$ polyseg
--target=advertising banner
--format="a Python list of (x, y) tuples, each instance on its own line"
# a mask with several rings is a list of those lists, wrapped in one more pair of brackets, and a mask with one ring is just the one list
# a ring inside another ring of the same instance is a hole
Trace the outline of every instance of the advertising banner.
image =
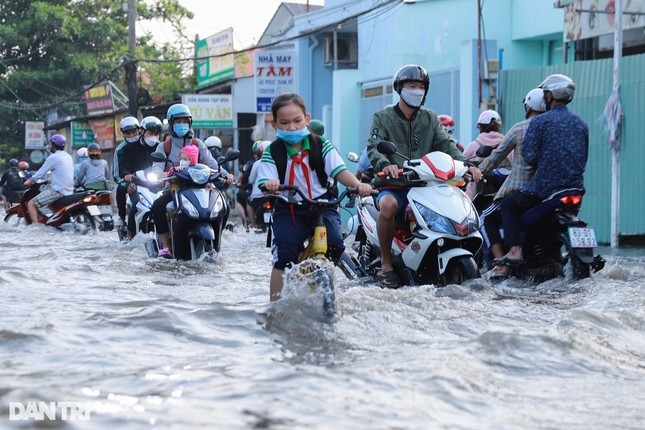
[(193, 129), (208, 128), (233, 128), (233, 115), (232, 96), (228, 94), (186, 94), (182, 96), (182, 103), (189, 107), (193, 120)]
[[(616, 16), (614, 12), (615, 4), (614, 0), (574, 0), (567, 4), (562, 3), (564, 7), (564, 42), (586, 39), (612, 33), (614, 32)], [(645, 27), (645, 17), (643, 14), (645, 7), (645, 1), (626, 1), (625, 4), (623, 17), (623, 31), (635, 28)]]
[(29, 150), (44, 149), (45, 135), (43, 129), (46, 123), (38, 121), (25, 121), (25, 149)]
[(98, 119), (90, 119), (88, 122), (96, 138), (96, 142), (100, 145), (103, 150), (111, 149), (115, 147), (115, 121), (113, 117), (105, 117)]
[(110, 113), (113, 112), (114, 108), (112, 93), (112, 85), (110, 81), (105, 81), (85, 91), (85, 98), (87, 111), (89, 115)]
[(229, 28), (205, 39), (196, 41), (195, 46), (196, 57), (209, 57), (196, 60), (197, 78), (197, 84), (198, 88), (212, 85), (235, 77), (235, 60), (233, 44), (233, 29)]
[(274, 51), (256, 51), (255, 56), (255, 76), (256, 108), (257, 113), (271, 113), (271, 105), (276, 96), (285, 92), (296, 92), (295, 71), (296, 66), (295, 55), (295, 51), (278, 50)]
[(74, 121), (70, 122), (71, 132), (72, 149), (83, 147), (86, 147), (89, 143), (96, 142), (96, 137), (95, 139), (94, 133), (90, 125), (87, 121)]

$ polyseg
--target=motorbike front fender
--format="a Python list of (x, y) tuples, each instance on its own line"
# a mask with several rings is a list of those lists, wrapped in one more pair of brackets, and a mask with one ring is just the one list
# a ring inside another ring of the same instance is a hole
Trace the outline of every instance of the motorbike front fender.
[(204, 240), (215, 240), (215, 232), (213, 227), (211, 224), (202, 222), (192, 227), (189, 232), (189, 236), (196, 236), (201, 238)]
[(443, 275), (448, 265), (450, 260), (456, 257), (466, 256), (473, 257), (472, 253), (465, 249), (461, 248), (453, 248), (438, 254), (437, 257), (438, 266), (439, 274)]

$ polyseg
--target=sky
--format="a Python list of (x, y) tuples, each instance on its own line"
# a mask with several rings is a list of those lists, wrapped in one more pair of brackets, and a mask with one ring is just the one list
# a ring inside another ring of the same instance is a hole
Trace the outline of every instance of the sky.
[[(180, 4), (194, 13), (195, 17), (191, 20), (186, 21), (189, 29), (186, 33), (190, 35), (198, 34), (201, 40), (228, 28), (234, 28), (234, 43), (235, 49), (242, 49), (256, 44), (283, 0), (179, 0)], [(172, 29), (164, 30), (164, 26), (156, 25), (144, 25), (143, 28), (140, 23), (137, 32), (144, 28), (151, 30), (160, 40), (165, 41), (172, 39)], [(309, 0), (309, 5), (324, 5), (324, 0)], [(289, 0), (286, 2), (307, 4), (307, 0)]]

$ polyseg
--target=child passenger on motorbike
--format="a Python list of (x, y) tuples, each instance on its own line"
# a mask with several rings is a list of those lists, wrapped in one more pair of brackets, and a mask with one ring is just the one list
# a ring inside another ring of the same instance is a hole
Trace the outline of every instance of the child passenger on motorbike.
[[(426, 154), (433, 151), (443, 151), (456, 160), (465, 161), (465, 157), (455, 144), (443, 130), (435, 112), (423, 107), (429, 88), (429, 75), (421, 65), (406, 65), (399, 69), (394, 77), (393, 88), (401, 97), (397, 104), (388, 106), (374, 114), (367, 146), (369, 159), (376, 172), (382, 171), (386, 176), (382, 178), (376, 177), (372, 183), (380, 190), (376, 200), (376, 205), (380, 212), (377, 222), (377, 231), (381, 253), (381, 273), (378, 278), (382, 287), (398, 288), (401, 284), (394, 270), (391, 259), (391, 249), (395, 228), (395, 216), (405, 210), (409, 188), (409, 183), (399, 177), (399, 170), (404, 160), (398, 155), (387, 156), (378, 152), (377, 146), (380, 141), (385, 140), (393, 142), (397, 148), (397, 152), (411, 159), (421, 158)], [(477, 167), (469, 167), (468, 171), (476, 182), (482, 177)]]
[[(200, 139), (194, 138), (194, 132), (192, 128), (192, 115), (188, 106), (181, 104), (173, 104), (168, 110), (166, 116), (169, 129), (169, 137), (163, 142), (157, 146), (156, 152), (168, 158), (168, 162), (154, 162), (151, 169), (161, 179), (168, 176), (165, 170), (166, 163), (179, 165), (179, 153), (185, 146), (192, 145), (196, 146), (198, 150), (198, 162), (206, 165), (215, 170), (219, 170), (226, 177), (229, 184), (233, 182), (234, 177), (225, 170), (220, 168), (217, 162), (212, 156), (205, 144)], [(151, 209), (157, 234), (162, 245), (158, 255), (165, 258), (172, 258), (170, 235), (170, 229), (166, 215), (166, 206), (172, 199), (172, 193), (164, 192), (153, 204)]]
[[(297, 186), (308, 194), (310, 199), (327, 198), (329, 191), (327, 184), (321, 184), (309, 153), (312, 147), (320, 148), (321, 154), (312, 154), (314, 159), (320, 159), (327, 177), (336, 180), (348, 187), (355, 187), (360, 195), (368, 196), (373, 188), (368, 184), (361, 183), (346, 167), (341, 157), (331, 142), (322, 139), (309, 130), (308, 125), (311, 119), (302, 97), (294, 93), (283, 93), (274, 99), (271, 109), (272, 115), (271, 124), (276, 130), (276, 139), (265, 150), (260, 162), (257, 184), (265, 186), (268, 192), (276, 194), (284, 176), (284, 184)], [(273, 267), (270, 279), (270, 301), (280, 300), (283, 283), (284, 268), (297, 261), (298, 255), (304, 248), (303, 243), (313, 230), (315, 226), (317, 212), (315, 208), (290, 205), (277, 201), (273, 215)], [(323, 215), (327, 230), (329, 248), (334, 262), (338, 260), (344, 250), (339, 212), (334, 208), (326, 208)], [(286, 172), (278, 172), (276, 158), (281, 151), (286, 154)]]
[(185, 169), (186, 167), (191, 166), (196, 164), (198, 160), (199, 151), (196, 146), (191, 145), (185, 147), (181, 149), (179, 156), (179, 165), (171, 167), (168, 171), (168, 176), (172, 175), (175, 172), (179, 172)]

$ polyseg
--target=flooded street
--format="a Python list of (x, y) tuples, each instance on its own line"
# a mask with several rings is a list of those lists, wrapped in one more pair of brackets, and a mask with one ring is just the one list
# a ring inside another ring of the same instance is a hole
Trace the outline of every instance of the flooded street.
[[(562, 278), (535, 287), (512, 280), (493, 286), (483, 280), (472, 286), (420, 287), (389, 290), (349, 283), (337, 270), (339, 315), (335, 324), (321, 322), (306, 302), (288, 297), (271, 306), (267, 300), (271, 257), (263, 235), (238, 231), (226, 232), (216, 263), (148, 259), (141, 236), (123, 246), (113, 231), (80, 236), (43, 227), (14, 226), (0, 220), (0, 408), (0, 428), (45, 428), (120, 429), (140, 428), (285, 429), (501, 429), (640, 429), (645, 420), (645, 252), (601, 250), (608, 261), (604, 270), (579, 283)], [(90, 408), (88, 420), (45, 422), (10, 420), (11, 404), (32, 402), (80, 402)]]

